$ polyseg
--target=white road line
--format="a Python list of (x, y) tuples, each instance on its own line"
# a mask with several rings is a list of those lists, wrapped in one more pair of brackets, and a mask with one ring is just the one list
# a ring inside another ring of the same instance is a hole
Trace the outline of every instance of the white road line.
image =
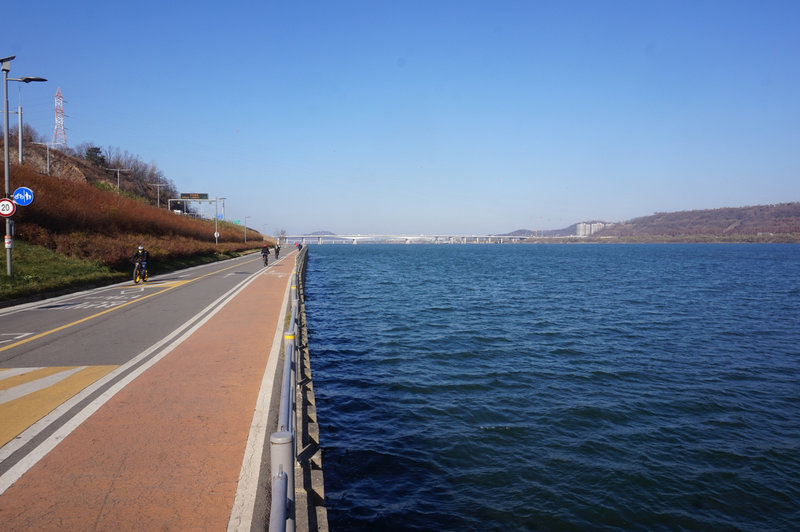
[[(71, 409), (100, 388), (143, 360), (147, 360), (117, 382), (60, 427), (30, 452), (0, 476), (0, 496), (6, 490), (73, 431), (121, 390), (141, 374), (162, 359), (194, 333), (258, 276), (256, 272), (213, 302), (166, 337), (135, 357), (124, 365), (117, 368), (76, 395), (30, 427), (19, 436), (0, 448), (0, 461), (3, 461)], [(155, 352), (159, 353), (148, 359)]]
[[(131, 279), (117, 283), (87, 290), (30, 302), (7, 307), (0, 308), (0, 316), (14, 314), (29, 310), (35, 310), (43, 306), (51, 306), (63, 302), (86, 297), (89, 294), (94, 294), (121, 289), (125, 290), (127, 286), (133, 288)], [(181, 274), (173, 275), (176, 277), (191, 277), (193, 271), (198, 269), (211, 267), (211, 266), (223, 264), (229, 261), (235, 261), (248, 257), (244, 256), (195, 266), (181, 270)], [(172, 274), (166, 274), (161, 276), (162, 277), (167, 275), (172, 276)], [(144, 287), (138, 287), (143, 290)]]
[(12, 377), (34, 371), (42, 368), (38, 367), (29, 367), (25, 368), (11, 368), (3, 370), (0, 370), (0, 381), (4, 379)]
[(72, 375), (86, 368), (86, 365), (72, 368), (13, 387), (6, 390), (0, 390), (0, 405), (24, 396), (44, 389), (54, 385)]
[(27, 333), (0, 333), (0, 337), (12, 337), (8, 339), (0, 340), (0, 344), (17, 341), (33, 334), (29, 332)]

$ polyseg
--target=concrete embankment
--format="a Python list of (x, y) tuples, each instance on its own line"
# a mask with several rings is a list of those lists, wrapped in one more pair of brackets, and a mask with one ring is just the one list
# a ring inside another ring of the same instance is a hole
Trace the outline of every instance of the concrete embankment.
[(296, 392), (297, 459), (295, 472), (296, 500), (296, 522), (297, 530), (315, 530), (323, 532), (328, 530), (327, 514), (324, 504), (325, 499), (319, 431), (308, 347), (308, 333), (306, 323), (304, 286), (305, 282), (305, 269), (308, 253), (305, 247), (297, 261), (297, 285), (299, 328), (300, 337), (297, 346), (298, 372)]

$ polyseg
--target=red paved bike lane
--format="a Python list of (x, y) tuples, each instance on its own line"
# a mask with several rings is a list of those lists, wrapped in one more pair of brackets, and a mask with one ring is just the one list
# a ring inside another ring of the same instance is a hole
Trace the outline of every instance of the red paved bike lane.
[(0, 529), (9, 530), (224, 530), (228, 525), (257, 398), (277, 326), (286, 288), (295, 263), (291, 256), (265, 271), (179, 346), (120, 391), (27, 472), (0, 497)]

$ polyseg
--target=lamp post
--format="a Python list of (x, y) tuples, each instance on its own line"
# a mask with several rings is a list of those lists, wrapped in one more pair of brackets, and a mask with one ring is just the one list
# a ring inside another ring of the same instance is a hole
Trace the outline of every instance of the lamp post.
[[(4, 162), (5, 184), (5, 198), (10, 197), (10, 176), (9, 153), (9, 120), (8, 97), (8, 81), (16, 81), (26, 83), (34, 81), (39, 82), (47, 81), (46, 79), (38, 77), (34, 77), (8, 78), (8, 72), (10, 71), (11, 63), (15, 56), (0, 58), (0, 67), (3, 72), (3, 92), (4, 128)], [(7, 275), (11, 277), (13, 272), (12, 265), (12, 243), (11, 222), (10, 218), (6, 218), (6, 226), (5, 241), (7, 264)]]
[(216, 198), (215, 201), (215, 218), (214, 216), (215, 224), (215, 232), (214, 234), (215, 238), (215, 246), (218, 245), (218, 239), (219, 235), (218, 228), (218, 203), (220, 198)]
[(244, 219), (244, 241), (246, 244), (247, 240), (247, 219), (251, 216), (245, 216)]
[(18, 139), (19, 143), (18, 152), (18, 161), (20, 165), (23, 163), (23, 131), (22, 108), (21, 103), (18, 106)]

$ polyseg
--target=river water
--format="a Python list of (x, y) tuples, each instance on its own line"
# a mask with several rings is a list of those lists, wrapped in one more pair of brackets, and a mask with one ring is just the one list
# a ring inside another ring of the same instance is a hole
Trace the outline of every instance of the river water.
[(800, 523), (800, 245), (580, 245), (310, 245), (306, 287), (311, 357), (320, 427), (329, 521), (333, 530), (795, 530)]

